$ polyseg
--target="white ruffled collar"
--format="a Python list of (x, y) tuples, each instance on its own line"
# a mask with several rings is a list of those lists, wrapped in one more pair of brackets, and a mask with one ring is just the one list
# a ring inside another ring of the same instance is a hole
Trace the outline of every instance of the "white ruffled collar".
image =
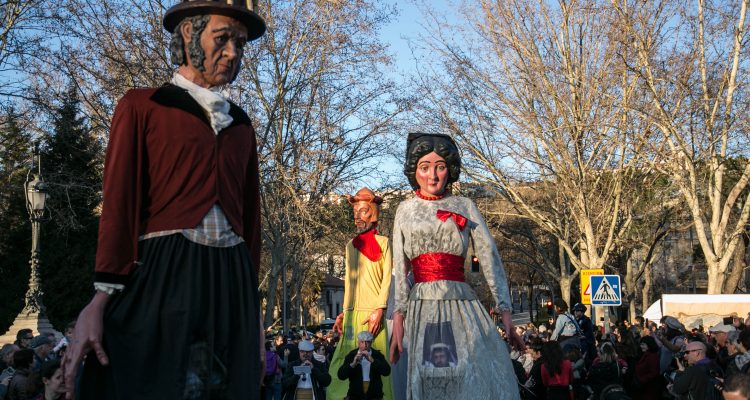
[(200, 86), (189, 80), (177, 72), (174, 73), (171, 83), (186, 90), (201, 107), (206, 113), (209, 118), (212, 129), (217, 134), (232, 123), (233, 119), (229, 114), (230, 104), (221, 93), (220, 88), (216, 87), (208, 89)]

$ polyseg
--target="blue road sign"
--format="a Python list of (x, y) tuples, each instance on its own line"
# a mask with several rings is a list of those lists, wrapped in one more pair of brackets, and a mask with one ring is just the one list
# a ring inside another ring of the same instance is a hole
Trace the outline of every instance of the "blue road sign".
[(594, 275), (590, 277), (591, 283), (591, 305), (618, 306), (622, 304), (620, 280), (620, 275)]

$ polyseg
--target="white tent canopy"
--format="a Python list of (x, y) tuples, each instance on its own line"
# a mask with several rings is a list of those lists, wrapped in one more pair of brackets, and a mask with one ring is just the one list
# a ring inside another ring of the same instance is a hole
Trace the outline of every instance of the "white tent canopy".
[(653, 321), (659, 321), (663, 315), (670, 315), (680, 320), (683, 324), (688, 325), (698, 320), (705, 328), (721, 323), (722, 317), (737, 316), (744, 318), (750, 311), (750, 295), (744, 294), (718, 294), (714, 295), (698, 294), (666, 294), (650, 306), (642, 316), (647, 319)]
[(657, 301), (650, 305), (647, 310), (643, 313), (643, 317), (648, 320), (653, 321), (659, 321), (662, 316), (661, 304), (661, 300), (657, 300)]

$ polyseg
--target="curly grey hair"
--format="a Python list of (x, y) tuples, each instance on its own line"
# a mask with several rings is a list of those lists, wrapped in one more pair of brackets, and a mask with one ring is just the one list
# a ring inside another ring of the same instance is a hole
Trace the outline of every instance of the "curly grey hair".
[(190, 43), (188, 45), (188, 55), (193, 66), (200, 71), (205, 71), (203, 64), (205, 57), (205, 53), (200, 44), (200, 38), (202, 33), (209, 22), (210, 15), (199, 15), (183, 19), (174, 31), (171, 38), (169, 47), (171, 55), (171, 62), (177, 65), (186, 65), (187, 61), (185, 51), (185, 44), (181, 33), (181, 29), (184, 24), (191, 23), (193, 28), (192, 30)]

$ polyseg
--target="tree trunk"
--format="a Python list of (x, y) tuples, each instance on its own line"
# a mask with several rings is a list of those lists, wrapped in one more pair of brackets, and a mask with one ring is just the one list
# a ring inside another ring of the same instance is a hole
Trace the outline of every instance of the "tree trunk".
[(269, 327), (273, 324), (274, 316), (274, 310), (276, 303), (276, 295), (279, 277), (271, 272), (267, 281), (268, 286), (266, 292), (267, 292), (265, 312), (264, 315), (264, 325), (267, 329)]
[(726, 275), (719, 271), (720, 264), (718, 261), (712, 262), (707, 260), (708, 268), (708, 273), (707, 294), (721, 294), (723, 289), (724, 283), (726, 279)]
[(569, 273), (563, 273), (560, 277), (559, 283), (560, 283), (561, 298), (570, 306), (570, 291), (572, 280)]
[(650, 291), (652, 283), (652, 265), (653, 264), (649, 263), (644, 266), (645, 269), (643, 273), (644, 277), (644, 283), (641, 291), (642, 295), (642, 311), (645, 312), (651, 304), (650, 297)]
[(732, 294), (736, 292), (746, 266), (745, 258), (748, 241), (747, 235), (743, 235), (740, 243), (737, 247), (733, 257), (732, 267), (731, 271), (728, 275), (724, 284), (723, 293)]

